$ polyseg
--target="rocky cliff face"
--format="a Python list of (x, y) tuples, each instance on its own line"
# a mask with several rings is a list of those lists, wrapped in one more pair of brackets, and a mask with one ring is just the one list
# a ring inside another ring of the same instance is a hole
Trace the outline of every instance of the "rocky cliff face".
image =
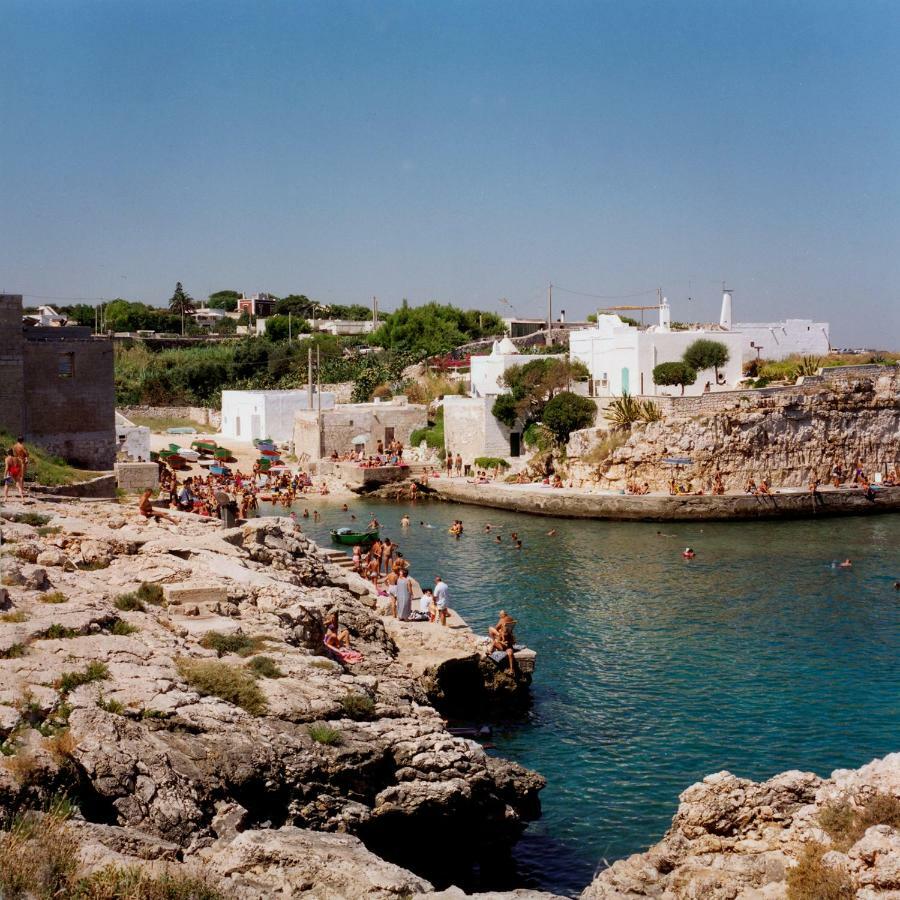
[[(542, 778), (514, 764), (488, 757), (478, 743), (450, 735), (374, 609), (375, 598), (341, 571), (325, 565), (301, 531), (287, 519), (263, 519), (229, 532), (194, 517), (173, 526), (139, 524), (114, 503), (28, 505), (48, 520), (4, 521), (0, 639), (0, 819), (24, 809), (41, 809), (63, 791), (73, 798), (79, 811), (66, 827), (75, 832), (86, 868), (110, 864), (201, 869), (230, 897), (294, 896), (308, 890), (321, 897), (394, 896), (432, 892), (432, 884), (401, 866), (444, 880), (487, 855), (504, 853), (536, 810)], [(321, 655), (324, 615), (335, 608), (365, 659), (350, 670)]]
[(670, 456), (689, 456), (693, 463), (680, 480), (693, 479), (693, 488), (711, 489), (715, 472), (720, 471), (727, 490), (743, 490), (748, 480), (767, 478), (772, 485), (806, 487), (811, 477), (826, 481), (836, 460), (843, 464), (845, 472), (859, 460), (868, 472), (891, 470), (900, 463), (900, 375), (895, 367), (886, 367), (883, 373), (817, 382), (772, 391), (705, 396), (682, 412), (677, 402), (661, 422), (636, 426), (623, 445), (611, 451), (605, 459), (593, 461), (590, 454), (609, 433), (599, 428), (573, 434), (569, 449), (575, 478), (607, 488), (624, 488), (629, 481), (647, 482), (652, 490), (665, 490), (673, 470), (661, 461)]
[(900, 754), (893, 754), (855, 770), (837, 770), (828, 780), (794, 770), (758, 784), (722, 771), (685, 790), (671, 828), (662, 841), (646, 852), (617, 862), (600, 874), (582, 896), (582, 900), (636, 900), (642, 898), (709, 900), (777, 900), (841, 900), (845, 898), (892, 900), (900, 896)]

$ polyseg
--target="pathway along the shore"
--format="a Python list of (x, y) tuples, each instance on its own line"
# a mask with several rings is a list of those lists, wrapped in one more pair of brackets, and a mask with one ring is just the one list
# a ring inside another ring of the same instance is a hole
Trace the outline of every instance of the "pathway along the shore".
[(586, 493), (582, 490), (538, 485), (513, 485), (494, 482), (477, 484), (463, 479), (431, 479), (421, 490), (449, 501), (533, 514), (571, 518), (644, 521), (725, 521), (812, 518), (823, 516), (874, 514), (900, 511), (900, 486), (877, 488), (872, 500), (860, 489), (822, 489), (814, 494), (800, 488), (766, 495), (733, 494), (727, 495), (639, 495)]

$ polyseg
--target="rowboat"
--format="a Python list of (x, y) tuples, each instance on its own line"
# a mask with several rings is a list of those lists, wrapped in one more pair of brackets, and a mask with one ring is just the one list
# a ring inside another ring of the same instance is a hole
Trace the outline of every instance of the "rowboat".
[(217, 445), (215, 441), (199, 440), (191, 441), (191, 448), (196, 450), (201, 453), (212, 455), (216, 449)]
[(214, 475), (231, 475), (231, 470), (226, 466), (217, 465), (213, 465), (209, 467), (210, 473)]
[(280, 456), (280, 452), (274, 449), (264, 448), (260, 448), (259, 451), (261, 455), (266, 457), (273, 458), (277, 458)]
[(373, 543), (378, 537), (378, 529), (370, 530), (363, 532), (356, 531), (347, 527), (331, 530), (331, 536), (333, 541), (344, 545), (352, 545)]
[(174, 427), (166, 429), (168, 434), (193, 434), (197, 433), (197, 429), (193, 427)]

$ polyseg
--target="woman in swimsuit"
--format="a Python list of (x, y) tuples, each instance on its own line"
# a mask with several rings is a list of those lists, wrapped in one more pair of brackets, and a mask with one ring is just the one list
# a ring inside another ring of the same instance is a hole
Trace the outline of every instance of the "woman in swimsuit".
[(21, 461), (9, 451), (5, 458), (4, 487), (4, 502), (8, 499), (9, 486), (12, 483), (16, 484), (20, 497), (24, 498), (23, 484), (24, 472)]

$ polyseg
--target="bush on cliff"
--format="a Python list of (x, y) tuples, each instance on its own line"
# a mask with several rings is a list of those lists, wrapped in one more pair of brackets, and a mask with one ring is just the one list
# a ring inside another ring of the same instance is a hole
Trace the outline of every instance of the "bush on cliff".
[(265, 697), (252, 674), (242, 667), (233, 666), (217, 660), (197, 660), (186, 658), (181, 658), (176, 661), (178, 672), (190, 686), (202, 696), (215, 696), (242, 708), (252, 715), (264, 715), (268, 709)]
[(827, 849), (824, 845), (814, 842), (805, 846), (797, 864), (787, 872), (787, 900), (852, 900), (856, 895), (856, 890), (848, 873), (843, 869), (827, 865), (823, 859)]
[(588, 398), (567, 391), (563, 391), (555, 395), (544, 407), (542, 420), (544, 425), (553, 435), (556, 441), (561, 445), (567, 442), (572, 432), (588, 427), (593, 424), (597, 409), (596, 403)]

